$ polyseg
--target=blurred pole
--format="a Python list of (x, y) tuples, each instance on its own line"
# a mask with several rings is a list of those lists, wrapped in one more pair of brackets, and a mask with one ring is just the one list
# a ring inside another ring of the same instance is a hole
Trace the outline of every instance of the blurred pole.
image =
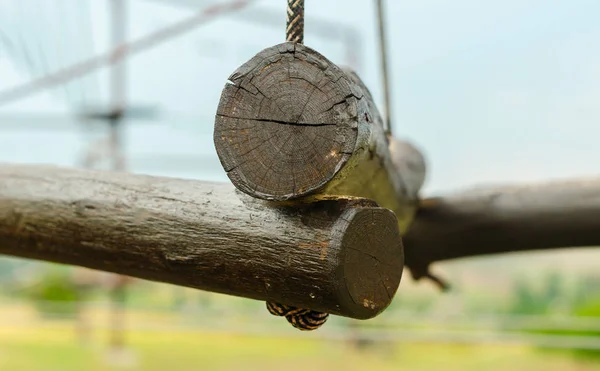
[[(114, 110), (123, 110), (125, 105), (126, 73), (126, 69), (125, 58), (115, 58), (110, 67), (110, 85), (111, 103)], [(127, 25), (125, 0), (110, 0), (111, 14), (111, 48), (116, 49), (126, 41), (126, 29)], [(119, 50), (116, 54), (120, 54)]]
[(125, 276), (113, 275), (112, 280), (113, 283), (110, 288), (111, 303), (110, 328), (111, 328), (110, 341), (109, 345), (111, 350), (121, 350), (125, 348), (125, 309), (127, 298), (127, 287), (129, 283), (129, 278)]
[(88, 345), (91, 341), (91, 334), (92, 328), (88, 316), (86, 316), (86, 307), (85, 302), (94, 287), (98, 285), (97, 279), (98, 273), (96, 272), (85, 268), (77, 267), (72, 271), (71, 280), (74, 282), (79, 298), (75, 303), (75, 329), (78, 342), (82, 345)]
[[(110, 65), (110, 75), (109, 80), (110, 88), (110, 105), (108, 117), (110, 134), (109, 135), (110, 151), (112, 163), (112, 169), (118, 171), (124, 171), (125, 167), (123, 143), (122, 122), (127, 103), (126, 100), (126, 93), (127, 67), (125, 58), (117, 58)], [(112, 44), (111, 49), (118, 50), (119, 45), (125, 44), (127, 23), (126, 10), (126, 0), (110, 0), (111, 14), (111, 36)], [(116, 55), (120, 54), (119, 50)]]
[[(127, 59), (123, 58), (118, 58), (110, 64), (109, 78), (110, 90), (110, 101), (108, 118), (109, 126), (109, 131), (110, 158), (112, 162), (112, 169), (116, 171), (125, 171), (125, 166), (123, 142), (123, 118), (127, 103), (126, 101)], [(125, 309), (127, 293), (127, 277), (114, 275), (114, 283), (110, 288), (111, 312), (111, 322), (110, 349), (115, 350), (125, 349)], [(115, 49), (124, 44), (126, 40), (127, 19), (126, 10), (126, 0), (110, 0), (111, 16), (111, 48)]]
[(390, 78), (388, 69), (387, 56), (386, 34), (384, 7), (383, 0), (376, 0), (378, 20), (381, 65), (382, 71), (382, 77), (384, 100), (385, 131), (388, 136), (392, 135), (391, 103), (389, 78)]

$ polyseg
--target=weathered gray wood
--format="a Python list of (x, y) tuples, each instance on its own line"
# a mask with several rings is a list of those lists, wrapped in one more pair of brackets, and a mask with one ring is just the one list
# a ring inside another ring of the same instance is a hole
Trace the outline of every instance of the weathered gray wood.
[(577, 247), (600, 247), (600, 179), (586, 179), (507, 187), (483, 188), (445, 197), (433, 198), (424, 200), (410, 229), (403, 239), (407, 265), (416, 279), (427, 275), (429, 266), (433, 262), (472, 256), (522, 251)]
[(377, 315), (389, 304), (399, 285), (403, 266), (402, 247), (395, 214), (365, 199), (346, 199), (323, 201), (291, 208), (271, 205), (243, 194), (230, 185), (128, 174), (26, 165), (0, 165), (0, 253), (82, 266), (141, 278), (300, 307), (356, 318), (366, 319)]
[(419, 188), (408, 183), (412, 177), (395, 171), (381, 117), (368, 90), (355, 73), (341, 69), (317, 52), (301, 44), (284, 43), (263, 50), (233, 73), (223, 91), (215, 120), (214, 142), (219, 158), (230, 179), (237, 188), (254, 197), (269, 200), (282, 201), (306, 198), (312, 201), (325, 197), (341, 195), (362, 197), (375, 200), (378, 204), (395, 212), (402, 231), (406, 231), (416, 209), (417, 195), (411, 190)]

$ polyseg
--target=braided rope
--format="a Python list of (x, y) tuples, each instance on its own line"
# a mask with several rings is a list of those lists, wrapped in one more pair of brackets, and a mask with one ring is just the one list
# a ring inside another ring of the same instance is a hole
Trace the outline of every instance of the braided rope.
[(268, 310), (272, 315), (285, 317), (292, 326), (303, 331), (308, 331), (315, 330), (322, 326), (327, 321), (329, 314), (306, 309), (303, 309), (272, 302), (267, 302), (266, 305)]
[[(273, 302), (267, 302), (266, 307), (271, 314), (277, 316), (285, 317), (292, 326), (303, 331), (309, 331), (317, 329), (327, 321), (329, 314), (308, 309), (303, 309)], [(286, 41), (302, 44), (304, 35), (304, 0), (288, 0), (287, 12)]]
[(302, 44), (304, 36), (304, 0), (288, 0), (287, 13), (286, 41), (291, 42), (298, 43)]

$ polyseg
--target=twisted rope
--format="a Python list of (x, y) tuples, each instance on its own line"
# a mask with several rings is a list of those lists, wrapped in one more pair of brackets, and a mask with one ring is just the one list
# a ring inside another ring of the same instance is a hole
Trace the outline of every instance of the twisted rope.
[[(303, 331), (311, 331), (319, 328), (327, 321), (329, 314), (308, 309), (304, 309), (273, 302), (267, 302), (266, 306), (268, 310), (272, 315), (284, 317), (294, 327)], [(286, 41), (303, 44), (304, 32), (304, 0), (288, 0), (287, 12)]]
[(304, 0), (288, 0), (287, 13), (286, 41), (291, 42), (298, 43), (302, 44), (304, 36)]
[(268, 310), (272, 315), (285, 317), (292, 326), (303, 331), (309, 331), (317, 329), (327, 321), (329, 314), (306, 309), (303, 309), (271, 302), (267, 302), (266, 306)]

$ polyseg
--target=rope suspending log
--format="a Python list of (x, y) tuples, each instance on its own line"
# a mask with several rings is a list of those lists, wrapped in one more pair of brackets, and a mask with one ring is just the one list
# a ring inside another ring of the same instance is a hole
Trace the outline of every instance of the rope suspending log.
[[(326, 322), (328, 317), (328, 313), (317, 312), (312, 310), (286, 306), (279, 303), (271, 302), (267, 302), (267, 308), (271, 314), (278, 316), (284, 316), (293, 326), (302, 330), (313, 330), (318, 328)], [(303, 44), (304, 40), (304, 0), (288, 0), (287, 4), (286, 31), (286, 41), (296, 43)]]
[[(146, 279), (271, 302), (359, 319), (373, 318), (389, 305), (398, 287), (403, 269), (403, 251), (395, 214), (369, 200), (350, 198), (331, 200), (295, 207), (278, 206), (246, 196), (231, 185), (120, 173), (28, 165), (0, 165), (0, 254), (71, 264)], [(310, 324), (320, 319), (317, 315), (304, 320)], [(298, 319), (287, 318), (302, 326)]]
[(287, 0), (287, 7), (286, 30), (286, 41), (296, 43), (302, 44), (304, 41), (304, 0)]

